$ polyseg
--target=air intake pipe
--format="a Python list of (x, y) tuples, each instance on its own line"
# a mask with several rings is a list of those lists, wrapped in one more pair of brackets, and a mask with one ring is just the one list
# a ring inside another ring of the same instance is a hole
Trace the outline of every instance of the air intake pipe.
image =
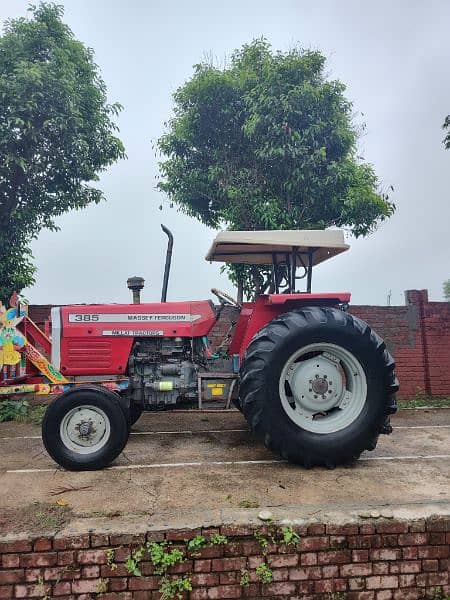
[(161, 228), (168, 237), (168, 243), (166, 255), (166, 259), (164, 273), (162, 291), (161, 300), (162, 304), (166, 302), (167, 295), (167, 291), (169, 279), (172, 255), (173, 243), (173, 235), (169, 229), (162, 224), (161, 223)]

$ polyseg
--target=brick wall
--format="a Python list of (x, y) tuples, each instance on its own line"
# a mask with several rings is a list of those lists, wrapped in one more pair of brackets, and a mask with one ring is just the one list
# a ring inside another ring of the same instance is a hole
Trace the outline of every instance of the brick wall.
[[(438, 396), (450, 396), (450, 302), (429, 302), (427, 290), (410, 290), (405, 293), (405, 306), (388, 307), (365, 305), (351, 305), (350, 312), (368, 322), (386, 342), (388, 347), (395, 358), (400, 386), (399, 398), (411, 398), (419, 394)], [(231, 322), (237, 322), (238, 310), (227, 306), (223, 311), (219, 320), (209, 336), (213, 348), (217, 347), (224, 338), (229, 330)], [(51, 306), (30, 306), (30, 315), (43, 329), (43, 323), (48, 316)]]
[[(426, 593), (439, 587), (444, 594), (450, 592), (449, 573), (450, 517), (435, 518), (408, 521), (382, 519), (354, 522), (344, 525), (313, 523), (294, 527), (300, 538), (295, 544), (284, 545), (272, 526), (259, 526), (257, 531), (269, 540), (265, 555), (255, 536), (256, 526), (223, 526), (213, 529), (154, 531), (136, 534), (91, 533), (69, 537), (62, 534), (46, 537), (0, 540), (0, 598), (59, 598), (137, 600), (160, 598), (159, 588), (161, 577), (155, 574), (153, 566), (146, 553), (140, 563), (141, 577), (131, 576), (124, 563), (132, 551), (149, 541), (167, 540), (184, 553), (184, 560), (168, 571), (175, 577), (189, 576), (193, 590), (184, 597), (193, 600), (239, 598), (285, 598), (305, 600), (339, 598), (350, 600), (409, 600), (427, 597)], [(186, 551), (186, 541), (201, 533), (208, 539), (213, 532), (228, 536), (224, 545), (211, 545), (195, 551)], [(256, 569), (264, 560), (269, 565), (273, 579), (273, 583), (260, 583)], [(249, 583), (243, 586), (240, 579), (246, 571)]]

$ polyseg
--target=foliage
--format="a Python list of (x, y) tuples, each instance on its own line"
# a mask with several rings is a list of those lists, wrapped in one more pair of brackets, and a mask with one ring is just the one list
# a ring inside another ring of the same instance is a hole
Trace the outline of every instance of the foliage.
[(413, 408), (428, 407), (435, 408), (450, 407), (450, 397), (444, 398), (440, 398), (419, 394), (415, 398), (408, 400), (400, 400), (399, 403), (400, 408)]
[[(394, 212), (395, 207), (381, 190), (374, 168), (357, 156), (357, 139), (363, 128), (353, 122), (352, 105), (344, 96), (345, 87), (341, 82), (326, 79), (325, 58), (320, 52), (295, 48), (285, 53), (273, 51), (265, 39), (258, 39), (234, 52), (228, 65), (221, 68), (208, 61), (195, 65), (193, 77), (174, 93), (175, 110), (167, 131), (158, 141), (158, 147), (165, 159), (160, 163), (161, 179), (158, 185), (181, 210), (213, 228), (224, 226), (237, 230), (323, 228), (334, 226), (349, 228), (356, 236), (367, 235)], [(248, 296), (265, 274), (265, 269), (240, 265), (228, 268), (232, 280), (244, 279)]]
[(246, 587), (248, 586), (250, 581), (249, 574), (248, 570), (244, 569), (241, 570), (240, 586), (242, 587)]
[(202, 535), (198, 535), (191, 539), (191, 540), (187, 541), (187, 546), (188, 550), (196, 550), (202, 548), (206, 545), (207, 541), (205, 537)]
[(16, 420), (20, 420), (22, 417), (26, 417), (28, 409), (28, 402), (24, 400), (7, 400), (9, 399), (0, 401), (0, 422)]
[(24, 422), (36, 424), (41, 424), (44, 416), (47, 409), (47, 405), (29, 405), (28, 401), (24, 400), (0, 400), (0, 422), (14, 420), (20, 422)]
[(273, 580), (273, 573), (267, 563), (262, 563), (256, 567), (256, 574), (259, 580), (263, 583), (267, 584), (272, 582)]
[(210, 537), (210, 544), (213, 545), (225, 545), (229, 542), (226, 536), (221, 534), (216, 533), (212, 533)]
[(248, 509), (253, 508), (257, 508), (260, 506), (258, 502), (256, 501), (244, 499), (238, 503), (238, 505), (240, 508), (244, 508)]
[(442, 126), (444, 130), (447, 130), (443, 142), (446, 149), (450, 149), (450, 115), (447, 115), (444, 122), (443, 126)]
[(144, 548), (140, 547), (130, 554), (127, 558), (125, 565), (126, 568), (129, 573), (135, 576), (139, 577), (143, 576), (139, 568), (139, 564), (142, 559), (144, 555)]
[(269, 543), (266, 537), (263, 536), (260, 531), (256, 530), (254, 533), (254, 536), (256, 540), (261, 547), (264, 552), (267, 550)]
[(177, 598), (180, 600), (183, 598), (183, 592), (192, 590), (191, 578), (187, 576), (182, 577), (174, 578), (165, 577), (162, 579), (159, 591), (161, 594), (161, 600), (171, 600)]
[(72, 209), (80, 209), (103, 199), (103, 193), (88, 183), (98, 180), (98, 173), (125, 155), (123, 145), (115, 135), (117, 128), (112, 119), (121, 109), (120, 105), (107, 103), (106, 87), (93, 60), (93, 52), (76, 39), (67, 25), (62, 21), (63, 8), (54, 4), (43, 3), (30, 7), (30, 19), (18, 18), (7, 21), (0, 39), (0, 296), (5, 301), (14, 289), (18, 291), (32, 283), (34, 271), (29, 243), (44, 228), (57, 230), (54, 218)]
[(285, 545), (296, 545), (300, 538), (296, 532), (291, 528), (293, 527), (283, 527), (281, 531), (282, 531), (282, 540)]
[(443, 293), (445, 300), (449, 301), (450, 303), (450, 278), (443, 283)]
[(97, 584), (96, 589), (96, 593), (98, 594), (102, 594), (107, 592), (108, 591), (109, 583), (109, 578), (99, 578)]
[(183, 553), (179, 548), (174, 548), (168, 551), (167, 548), (167, 542), (155, 543), (157, 542), (148, 542), (147, 547), (151, 561), (155, 569), (156, 574), (165, 574), (169, 568), (183, 561)]

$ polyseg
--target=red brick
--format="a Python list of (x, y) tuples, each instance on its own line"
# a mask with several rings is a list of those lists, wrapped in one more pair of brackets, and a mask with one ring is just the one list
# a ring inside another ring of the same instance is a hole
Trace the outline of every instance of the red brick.
[(197, 528), (195, 529), (187, 529), (169, 530), (166, 535), (166, 539), (170, 541), (180, 541), (189, 540), (197, 536), (202, 534), (201, 528)]
[(13, 596), (13, 586), (0, 586), (0, 599), (5, 599), (10, 600)]
[(136, 546), (144, 544), (146, 540), (146, 534), (110, 534), (109, 539), (109, 546), (123, 546), (136, 545)]
[(23, 582), (24, 580), (25, 573), (23, 569), (12, 570), (4, 571), (0, 572), (0, 585), (4, 585)]
[(122, 591), (127, 589), (128, 583), (128, 579), (125, 577), (113, 577), (109, 579), (109, 589), (112, 591)]
[(417, 559), (418, 555), (418, 549), (417, 545), (412, 547), (406, 547), (402, 548), (402, 556), (404, 559), (411, 560)]
[(0, 555), (5, 553), (26, 552), (30, 552), (32, 549), (32, 545), (31, 541), (23, 539), (7, 542), (0, 542)]
[(376, 600), (391, 600), (393, 596), (393, 594), (392, 590), (380, 590), (382, 591), (377, 591), (376, 596)]
[(57, 550), (76, 549), (89, 548), (90, 541), (88, 534), (68, 538), (66, 537), (55, 537), (53, 543), (53, 549)]
[(348, 546), (355, 549), (374, 548), (381, 546), (381, 536), (377, 535), (360, 535), (358, 536), (349, 536), (347, 542), (348, 540)]
[(428, 535), (429, 539), (428, 541), (430, 545), (433, 545), (446, 544), (446, 533), (442, 532), (430, 532)]
[(15, 597), (18, 598), (42, 597), (46, 593), (42, 585), (36, 584), (31, 584), (27, 585), (15, 585)]
[(404, 522), (397, 521), (392, 521), (386, 520), (388, 521), (382, 521), (376, 524), (376, 529), (377, 533), (392, 534), (399, 534), (408, 533), (409, 528), (408, 523)]
[(88, 594), (95, 593), (97, 589), (98, 584), (98, 580), (94, 579), (89, 580), (80, 580), (72, 582), (72, 592), (75, 594)]
[(326, 526), (324, 524), (318, 523), (314, 523), (307, 526), (307, 534), (310, 536), (320, 535), (324, 534), (326, 530)]
[[(229, 572), (221, 572), (217, 575), (219, 575), (219, 581), (218, 583), (222, 585), (222, 584), (226, 585), (235, 584), (240, 582), (241, 575), (239, 571), (239, 576), (238, 578), (238, 573), (231, 571), (227, 571)], [(274, 571), (274, 576), (277, 571)]]
[(300, 561), (302, 566), (312, 566), (317, 565), (317, 553), (302, 553), (300, 556)]
[(418, 557), (421, 558), (431, 559), (436, 558), (445, 558), (449, 556), (449, 546), (427, 546), (425, 547), (418, 547)]
[[(267, 595), (272, 596), (282, 596), (291, 595), (295, 593), (296, 587), (294, 583), (290, 582), (280, 582), (276, 583), (271, 583), (264, 587), (267, 592)], [(240, 597), (239, 595), (235, 597)]]
[[(71, 583), (67, 581), (63, 582), (59, 582), (54, 585), (51, 592), (52, 596), (60, 596), (69, 595), (71, 592)], [(104, 596), (103, 596), (102, 600), (104, 600)]]
[(159, 577), (131, 577), (128, 584), (129, 590), (153, 590), (158, 589), (159, 585)]
[(193, 586), (198, 587), (202, 586), (209, 587), (216, 586), (220, 584), (220, 579), (218, 573), (199, 573), (192, 575), (191, 580)]
[(324, 579), (329, 578), (335, 578), (339, 576), (339, 567), (336, 565), (324, 565), (326, 566), (322, 566), (322, 576)]
[(326, 524), (326, 533), (330, 535), (344, 536), (353, 535), (357, 535), (359, 532), (359, 528), (358, 524), (335, 525), (331, 524)]
[(353, 550), (352, 553), (352, 562), (367, 562), (369, 559), (369, 551), (367, 550)]
[(322, 536), (320, 537), (309, 537), (301, 538), (298, 543), (299, 549), (303, 551), (314, 551), (323, 550), (329, 548), (329, 538)]
[(321, 567), (306, 567), (304, 568), (291, 568), (289, 571), (289, 579), (294, 581), (298, 580), (321, 579)]
[(314, 591), (317, 593), (330, 593), (334, 591), (334, 587), (333, 580), (329, 579), (325, 580), (316, 581), (314, 585)]
[(356, 563), (358, 564), (349, 564), (341, 565), (340, 569), (340, 573), (342, 577), (355, 577), (371, 575), (372, 573), (372, 565), (370, 564)]
[(58, 554), (57, 563), (60, 565), (73, 565), (75, 562), (75, 553), (72, 551), (59, 551)]
[(230, 585), (228, 586), (221, 586), (213, 587), (208, 589), (208, 594), (207, 598), (213, 600), (220, 600), (223, 598), (241, 598), (241, 589), (240, 585)]
[(412, 587), (415, 586), (416, 580), (416, 579), (415, 575), (411, 574), (401, 574), (399, 577), (399, 587), (402, 588)]
[(439, 567), (439, 565), (438, 560), (434, 559), (432, 560), (423, 560), (422, 563), (422, 567), (424, 571), (438, 571)]
[[(385, 575), (389, 574), (389, 571), (390, 563), (386, 562), (375, 562), (372, 564), (373, 570), (373, 575)], [(391, 563), (394, 564), (396, 563)]]
[(298, 554), (288, 554), (284, 555), (269, 555), (269, 564), (273, 567), (288, 567), (297, 566), (299, 558)]
[(2, 567), (5, 568), (15, 568), (19, 567), (19, 555), (17, 554), (4, 554), (2, 558)]
[(109, 546), (109, 537), (108, 535), (100, 534), (91, 534), (90, 540), (90, 544), (92, 548), (95, 548), (105, 546)]
[(50, 553), (41, 553), (25, 554), (21, 555), (20, 560), (21, 566), (26, 567), (52, 566), (57, 564), (57, 552), (52, 552)]
[(446, 532), (450, 531), (450, 518), (446, 517), (440, 518), (434, 518), (427, 521), (426, 527), (427, 531), (440, 532)]
[(212, 559), (212, 571), (216, 572), (219, 571), (224, 571), (237, 570), (244, 569), (246, 565), (247, 560), (243, 557), (237, 557), (233, 558)]
[(224, 525), (220, 527), (220, 533), (223, 535), (233, 537), (238, 537), (253, 536), (255, 529), (254, 527), (241, 525)]
[(84, 565), (89, 564), (107, 564), (107, 559), (106, 552), (103, 550), (82, 550), (77, 553), (77, 562)]
[(29, 568), (25, 570), (25, 581), (28, 583), (39, 581), (43, 576), (43, 569), (41, 568)]
[(200, 559), (201, 560), (196, 560), (194, 563), (194, 571), (197, 572), (210, 572), (211, 570), (211, 560), (207, 559), (208, 560), (204, 560)]
[(396, 560), (400, 559), (401, 555), (400, 549), (392, 549), (384, 548), (382, 549), (373, 549), (370, 553), (371, 560), (376, 561), (389, 561)]
[(347, 563), (351, 561), (351, 552), (348, 550), (335, 550), (337, 551), (321, 552), (318, 553), (318, 564), (332, 564)]
[(391, 575), (389, 576), (376, 576), (368, 577), (366, 581), (366, 585), (368, 590), (375, 589), (398, 588), (398, 577)]
[(376, 530), (376, 528), (374, 524), (364, 523), (359, 525), (359, 531), (360, 535), (370, 535), (375, 534)]
[(43, 576), (45, 580), (67, 580), (80, 579), (81, 575), (81, 571), (78, 569), (66, 569), (59, 567), (55, 567), (45, 568), (43, 572)]
[(348, 584), (349, 590), (364, 590), (365, 586), (365, 578), (361, 577), (357, 577), (359, 578), (352, 578), (348, 579)]
[(100, 566), (98, 565), (90, 565), (83, 567), (81, 570), (81, 578), (83, 579), (87, 579), (96, 578), (100, 577)]
[(427, 539), (428, 537), (426, 533), (411, 533), (409, 534), (400, 534), (398, 537), (398, 544), (401, 546), (406, 546), (423, 545), (427, 543)]
[(36, 552), (51, 550), (52, 547), (52, 543), (51, 539), (47, 538), (39, 538), (34, 542), (33, 546), (33, 550)]

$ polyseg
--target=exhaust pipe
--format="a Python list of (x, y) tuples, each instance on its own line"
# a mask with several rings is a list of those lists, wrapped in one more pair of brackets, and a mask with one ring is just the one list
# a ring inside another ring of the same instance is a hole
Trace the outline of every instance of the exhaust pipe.
[(166, 259), (164, 273), (161, 300), (162, 304), (166, 302), (167, 295), (167, 291), (169, 279), (172, 255), (173, 243), (173, 235), (169, 229), (162, 224), (161, 223), (161, 228), (168, 237), (168, 243), (166, 255)]

